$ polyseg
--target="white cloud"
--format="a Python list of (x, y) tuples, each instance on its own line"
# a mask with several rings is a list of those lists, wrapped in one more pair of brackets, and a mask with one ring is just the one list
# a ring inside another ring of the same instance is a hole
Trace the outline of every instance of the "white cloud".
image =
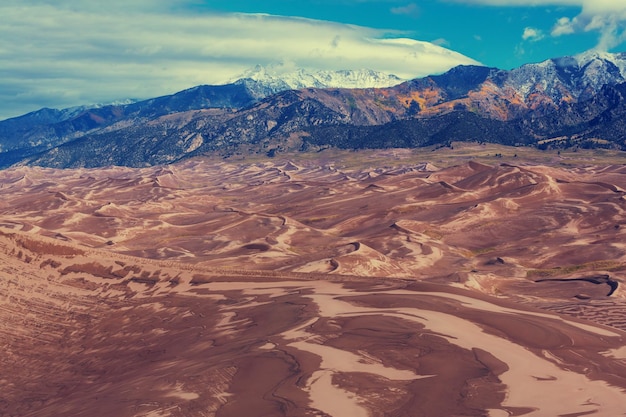
[(552, 36), (560, 36), (583, 32), (598, 31), (600, 35), (597, 48), (605, 50), (613, 48), (626, 41), (626, 0), (621, 0), (450, 0), (460, 3), (496, 6), (562, 6), (581, 7), (581, 12), (573, 18), (567, 17), (560, 17), (553, 27), (551, 32)]
[(575, 6), (579, 6), (588, 3), (593, 3), (602, 4), (608, 8), (614, 5), (621, 0), (451, 0), (458, 3), (473, 4), (496, 6)]
[(608, 50), (622, 44), (626, 39), (626, 2), (620, 1), (614, 1), (598, 0), (594, 1), (582, 0), (582, 12), (573, 18), (562, 17), (558, 19), (551, 32), (553, 36), (569, 35), (575, 33), (596, 31), (600, 33), (597, 49)]
[(3, 0), (0, 6), (0, 118), (13, 116), (45, 106), (60, 107), (95, 102), (104, 102), (127, 97), (141, 98), (170, 93), (196, 85), (222, 83), (253, 65), (287, 60), (301, 67), (319, 69), (369, 68), (411, 78), (444, 71), (453, 66), (477, 62), (460, 54), (433, 44), (400, 38), (388, 39), (389, 31), (301, 18), (243, 14), (185, 13), (183, 0), (168, 2), (170, 9), (155, 9), (154, 3), (166, 3), (147, 0), (122, 1), (108, 0), (105, 8), (100, 0)]
[(543, 32), (539, 29), (530, 27), (526, 27), (523, 32), (522, 37), (523, 40), (536, 41), (538, 41), (544, 38), (544, 36)]
[(576, 29), (575, 30), (576, 24), (576, 18), (572, 19), (567, 17), (563, 17), (558, 19), (551, 32), (551, 36), (558, 36), (571, 34), (575, 33)]
[(450, 46), (450, 42), (447, 39), (443, 38), (438, 38), (433, 40), (430, 42), (436, 45), (446, 47)]
[(411, 3), (405, 6), (400, 6), (391, 8), (391, 13), (401, 15), (418, 16), (420, 11), (419, 7), (414, 3)]

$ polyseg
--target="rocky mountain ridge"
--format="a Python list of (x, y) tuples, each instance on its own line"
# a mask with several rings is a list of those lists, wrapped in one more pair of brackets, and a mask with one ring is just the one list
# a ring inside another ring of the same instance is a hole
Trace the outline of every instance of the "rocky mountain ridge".
[(188, 157), (205, 153), (215, 153), (225, 156), (236, 154), (265, 153), (271, 156), (285, 150), (312, 150), (332, 146), (344, 148), (408, 147), (444, 144), (457, 140), (479, 141), (542, 147), (597, 146), (625, 149), (626, 126), (622, 121), (626, 112), (626, 55), (590, 52), (578, 56), (553, 59), (508, 71), (480, 66), (459, 66), (443, 74), (408, 81), (391, 87), (377, 88), (312, 88), (290, 89), (267, 95), (250, 87), (259, 81), (249, 78), (222, 86), (200, 86), (172, 95), (126, 105), (94, 109), (58, 123), (50, 122), (41, 114), (36, 115), (40, 121), (18, 131), (22, 136), (21, 142), (14, 137), (12, 145), (7, 135), (14, 120), (0, 122), (1, 146), (0, 167), (16, 163), (60, 167), (117, 165), (142, 166), (169, 163)]
[(400, 84), (403, 80), (395, 76), (370, 70), (310, 71), (302, 69), (286, 73), (273, 66), (264, 67), (258, 65), (225, 85), (200, 85), (173, 94), (145, 100), (126, 100), (106, 105), (81, 106), (64, 109), (54, 109), (46, 108), (14, 118), (0, 121), (0, 154), (17, 155), (39, 152), (90, 133), (115, 130), (133, 123), (141, 123), (164, 115), (202, 109), (217, 108), (240, 109), (267, 97), (283, 91), (310, 87), (317, 88), (354, 88), (385, 87)]

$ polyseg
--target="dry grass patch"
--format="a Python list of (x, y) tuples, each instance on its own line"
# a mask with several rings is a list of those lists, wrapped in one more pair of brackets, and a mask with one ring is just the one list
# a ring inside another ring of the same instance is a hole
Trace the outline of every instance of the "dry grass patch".
[(581, 271), (590, 271), (599, 270), (612, 272), (615, 271), (624, 270), (626, 267), (625, 263), (608, 260), (596, 261), (582, 264), (565, 266), (566, 267), (557, 267), (545, 269), (536, 269), (528, 270), (526, 274), (527, 278), (547, 278), (566, 275)]

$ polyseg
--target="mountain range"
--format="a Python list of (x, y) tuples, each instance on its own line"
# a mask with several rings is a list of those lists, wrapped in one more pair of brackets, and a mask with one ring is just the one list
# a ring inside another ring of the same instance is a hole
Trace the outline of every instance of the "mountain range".
[(0, 168), (14, 164), (58, 167), (141, 166), (171, 163), (188, 157), (209, 153), (225, 156), (240, 154), (266, 154), (271, 156), (284, 151), (312, 151), (327, 147), (356, 148), (414, 147), (448, 144), (453, 141), (475, 141), (544, 148), (599, 147), (626, 149), (626, 54), (591, 51), (577, 56), (557, 58), (508, 70), (478, 66), (458, 66), (442, 74), (404, 81), (394, 76), (366, 70), (310, 73), (301, 69), (277, 75), (270, 69), (257, 67), (229, 84), (216, 86), (199, 86), (170, 95), (131, 103), (61, 110), (45, 109), (0, 122)]

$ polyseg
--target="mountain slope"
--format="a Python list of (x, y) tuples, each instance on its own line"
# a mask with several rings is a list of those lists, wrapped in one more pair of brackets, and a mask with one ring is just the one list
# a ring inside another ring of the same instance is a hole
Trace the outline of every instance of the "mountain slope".
[(25, 153), (29, 148), (40, 149), (47, 149), (104, 129), (115, 130), (122, 129), (133, 124), (143, 123), (167, 114), (210, 108), (240, 108), (255, 102), (256, 98), (242, 85), (230, 85), (218, 86), (199, 86), (170, 95), (123, 105), (110, 105), (93, 108), (86, 108), (80, 111), (45, 109), (19, 117), (0, 122), (0, 152), (16, 151)]
[(553, 59), (535, 64), (528, 64), (509, 71), (480, 67), (457, 67), (444, 74), (411, 81), (409, 90), (413, 97), (421, 106), (423, 115), (439, 114), (451, 110), (467, 109), (483, 116), (501, 120), (510, 120), (522, 117), (531, 112), (540, 115), (555, 111), (561, 106), (571, 103), (588, 100), (599, 92), (604, 85), (614, 85), (626, 81), (626, 54), (588, 53), (577, 56)]
[(273, 69), (258, 66), (230, 84), (213, 86), (201, 85), (174, 94), (136, 102), (104, 106), (74, 108), (61, 110), (51, 109), (44, 109), (11, 119), (0, 121), (0, 167), (16, 162), (25, 157), (85, 136), (124, 129), (130, 125), (143, 123), (170, 114), (213, 108), (230, 109), (240, 109), (250, 105), (266, 97), (283, 91), (308, 87), (324, 88), (339, 87), (362, 88), (376, 86), (389, 86), (403, 82), (398, 77), (369, 70), (324, 71), (314, 72), (300, 70), (280, 76)]
[(207, 152), (225, 155), (253, 153), (273, 153), (285, 150), (303, 150), (329, 146), (356, 148), (419, 146), (448, 143), (454, 140), (470, 140), (545, 147), (582, 146), (625, 147), (626, 127), (622, 121), (626, 112), (625, 90), (626, 54), (587, 53), (579, 56), (554, 59), (508, 71), (478, 66), (459, 66), (443, 74), (413, 80), (385, 88), (307, 88), (284, 91), (259, 99), (259, 93), (248, 88), (254, 80), (249, 79), (225, 86), (202, 86), (169, 96), (123, 106), (97, 109), (53, 125), (46, 125), (45, 120), (54, 120), (55, 113), (40, 115), (43, 122), (27, 134), (35, 132), (48, 140), (46, 149), (44, 140), (0, 155), (0, 166), (19, 161), (23, 164), (63, 167), (115, 165), (141, 166), (168, 163)]

